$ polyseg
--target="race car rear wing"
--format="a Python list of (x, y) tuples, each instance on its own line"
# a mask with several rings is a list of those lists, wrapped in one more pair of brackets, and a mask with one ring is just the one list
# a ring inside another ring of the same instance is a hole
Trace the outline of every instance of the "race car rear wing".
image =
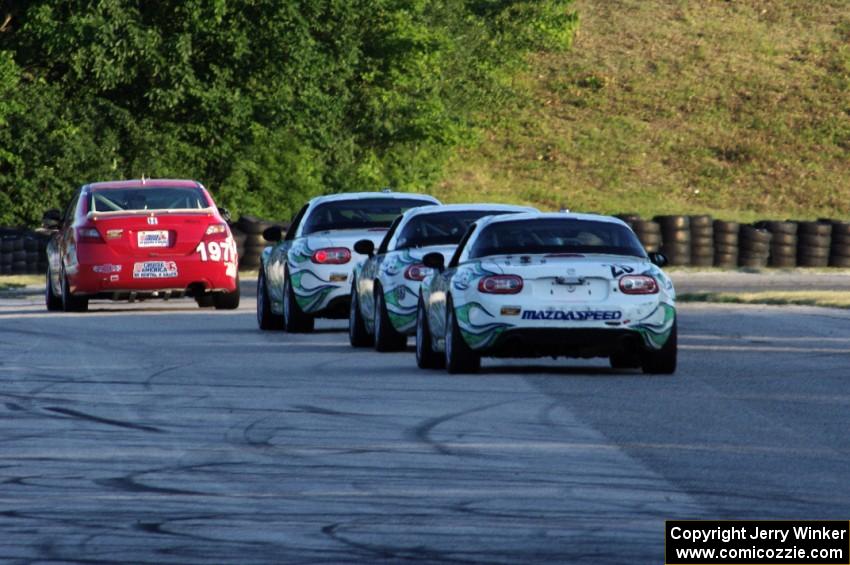
[(170, 209), (153, 209), (131, 210), (101, 211), (89, 211), (86, 217), (90, 220), (96, 220), (99, 218), (113, 218), (123, 216), (142, 216), (165, 215), (181, 214), (200, 215), (213, 215), (216, 210), (212, 206), (205, 208), (192, 208)]

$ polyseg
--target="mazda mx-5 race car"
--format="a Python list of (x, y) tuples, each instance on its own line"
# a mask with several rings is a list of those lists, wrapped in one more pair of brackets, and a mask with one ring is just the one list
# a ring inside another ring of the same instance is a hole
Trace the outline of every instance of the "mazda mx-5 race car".
[(88, 184), (77, 190), (63, 211), (51, 210), (44, 214), (44, 226), (54, 231), (47, 246), (48, 265), (45, 296), (47, 310), (86, 311), (91, 298), (106, 298), (118, 300), (157, 297), (193, 296), (200, 306), (214, 306), (218, 309), (236, 309), (240, 303), (237, 248), (225, 219), (226, 211), (217, 208), (208, 192), (200, 183), (190, 180), (158, 180), (142, 179)]
[(354, 243), (367, 238), (375, 244), (381, 240), (394, 220), (408, 209), (440, 203), (432, 196), (385, 191), (377, 192), (349, 193), (318, 197), (311, 200), (296, 214), (285, 236), (278, 227), (270, 227), (263, 233), (266, 239), (275, 243), (263, 250), (257, 285), (257, 316), (259, 327), (265, 330), (282, 329), (291, 332), (312, 332), (315, 317), (344, 318), (348, 316), (351, 280), (350, 276), (355, 265), (368, 257), (353, 250)]
[(458, 205), (428, 206), (409, 210), (395, 220), (376, 251), (372, 239), (361, 240), (355, 244), (355, 250), (370, 257), (366, 262), (355, 268), (352, 277), (349, 328), (350, 343), (356, 347), (374, 345), (377, 351), (395, 351), (406, 347), (407, 337), (415, 333), (416, 312), (421, 281), (432, 272), (422, 264), (422, 257), (429, 252), (441, 253), (447, 260), (470, 225), (483, 216), (537, 211), (530, 207), (490, 204), (456, 204)]
[(417, 315), (416, 356), (420, 368), (435, 368), (444, 364), (450, 373), (478, 371), (482, 356), (523, 357), (551, 356), (584, 357), (609, 357), (613, 368), (641, 367), (645, 373), (669, 374), (676, 371), (677, 337), (675, 294), (671, 280), (659, 269), (667, 262), (662, 254), (647, 255), (635, 234), (620, 220), (605, 216), (565, 213), (538, 213), (486, 217), (472, 225), (446, 266), (442, 253), (427, 254), (422, 262), (437, 272), (423, 282)]

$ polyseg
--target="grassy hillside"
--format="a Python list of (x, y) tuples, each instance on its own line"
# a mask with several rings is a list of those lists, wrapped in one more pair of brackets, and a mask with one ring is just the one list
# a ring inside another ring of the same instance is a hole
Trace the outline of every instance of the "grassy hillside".
[(538, 56), (519, 86), (527, 95), (518, 99), (516, 112), (491, 117), (480, 144), (457, 153), (436, 193), (447, 201), (492, 199), (530, 203), (548, 209), (566, 205), (572, 209), (604, 212), (675, 213), (708, 213), (727, 218), (850, 216), (850, 0), (734, 0), (575, 0), (581, 23), (571, 53)]

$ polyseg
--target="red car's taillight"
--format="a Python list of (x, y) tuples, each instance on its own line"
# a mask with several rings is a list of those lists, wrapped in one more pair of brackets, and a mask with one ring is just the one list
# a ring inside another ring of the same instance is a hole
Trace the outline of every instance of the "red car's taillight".
[(659, 292), (659, 288), (655, 279), (649, 276), (643, 275), (628, 275), (623, 277), (619, 281), (619, 289), (625, 294), (639, 295), (654, 294)]
[(215, 239), (223, 238), (227, 237), (228, 232), (226, 224), (212, 224), (207, 227), (205, 234), (205, 237)]
[(523, 287), (523, 280), (520, 276), (514, 275), (491, 275), (483, 278), (479, 281), (478, 288), (479, 292), (494, 294), (515, 294), (520, 292)]
[(407, 280), (416, 281), (422, 281), (428, 276), (432, 274), (432, 269), (427, 267), (422, 264), (412, 264), (405, 269), (404, 276)]
[(311, 258), (313, 263), (322, 264), (344, 264), (350, 261), (351, 257), (351, 253), (349, 249), (345, 248), (334, 247), (321, 249), (314, 252)]
[(78, 242), (93, 243), (105, 243), (99, 231), (95, 227), (86, 225), (77, 228), (77, 238)]

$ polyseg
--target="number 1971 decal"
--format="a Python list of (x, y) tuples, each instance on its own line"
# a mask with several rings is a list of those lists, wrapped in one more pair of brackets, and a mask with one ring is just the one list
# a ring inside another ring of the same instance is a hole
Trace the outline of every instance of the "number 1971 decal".
[(215, 241), (199, 243), (195, 251), (200, 254), (201, 261), (205, 262), (208, 261), (219, 262), (221, 261), (228, 262), (236, 260), (236, 242), (229, 238), (226, 241), (220, 242)]

